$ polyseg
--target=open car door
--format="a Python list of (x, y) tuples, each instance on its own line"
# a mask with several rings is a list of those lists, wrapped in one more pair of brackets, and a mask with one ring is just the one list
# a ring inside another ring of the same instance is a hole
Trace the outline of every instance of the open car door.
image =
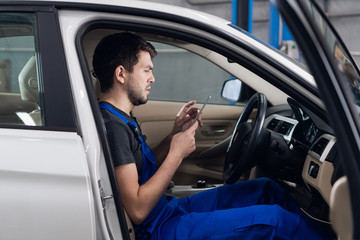
[[(360, 208), (356, 206), (360, 199), (360, 170), (359, 166), (360, 146), (360, 121), (359, 117), (360, 105), (359, 101), (360, 97), (359, 90), (359, 71), (357, 66), (340, 38), (316, 3), (312, 0), (271, 0), (286, 23), (300, 47), (304, 57), (316, 81), (319, 93), (326, 107), (329, 122), (332, 126), (336, 135), (341, 162), (341, 166), (344, 170), (346, 177), (345, 194), (341, 191), (337, 192), (335, 186), (338, 183), (333, 184), (332, 201), (340, 198), (340, 207), (330, 206), (330, 216), (333, 227), (337, 234), (339, 239), (360, 239)], [(349, 221), (349, 227), (344, 223)], [(344, 209), (348, 209), (347, 213), (344, 213)]]

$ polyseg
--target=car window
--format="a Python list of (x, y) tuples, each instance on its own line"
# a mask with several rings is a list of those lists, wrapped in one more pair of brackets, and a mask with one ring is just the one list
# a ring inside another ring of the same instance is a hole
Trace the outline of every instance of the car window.
[(0, 13), (0, 104), (0, 125), (17, 125), (38, 126), (42, 126), (41, 109), (38, 81), (38, 70), (37, 57), (35, 43), (35, 14), (31, 13), (10, 13)]
[(196, 54), (181, 48), (163, 43), (151, 42), (157, 50), (158, 54), (153, 60), (154, 66), (153, 72), (155, 77), (155, 82), (153, 85), (149, 99), (153, 100), (176, 101), (186, 102), (193, 99), (200, 103), (205, 101), (210, 95), (211, 99), (210, 104), (229, 104), (229, 102), (221, 98), (221, 91), (223, 83), (228, 79), (232, 78), (230, 74), (211, 62)]

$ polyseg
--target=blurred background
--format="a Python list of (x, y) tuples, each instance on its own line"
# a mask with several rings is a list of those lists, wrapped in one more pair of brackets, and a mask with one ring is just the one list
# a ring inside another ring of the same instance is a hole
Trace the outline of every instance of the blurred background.
[[(289, 55), (296, 59), (297, 57), (297, 51), (292, 51), (297, 48), (296, 43), (292, 41), (292, 37), (286, 27), (282, 22), (277, 12), (268, 0), (150, 0), (154, 2), (164, 3), (193, 9), (212, 14), (228, 20), (246, 30), (250, 32), (256, 37), (266, 42), (279, 49), (281, 49)], [(315, 0), (325, 13), (345, 43), (358, 65), (360, 64), (360, 48), (359, 44), (360, 34), (360, 0)]]

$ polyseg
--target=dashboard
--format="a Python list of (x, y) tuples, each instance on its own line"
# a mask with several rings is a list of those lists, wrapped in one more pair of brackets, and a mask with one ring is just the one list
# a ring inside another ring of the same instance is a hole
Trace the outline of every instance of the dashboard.
[[(336, 140), (329, 125), (307, 109), (296, 102), (292, 99), (288, 99), (288, 103), (290, 107), (289, 111), (274, 111), (267, 116), (264, 123), (264, 127), (270, 131), (271, 137), (266, 157), (260, 162), (259, 167), (266, 175), (279, 180), (292, 183), (303, 188), (311, 197), (310, 206), (316, 197), (318, 203), (322, 202), (320, 209), (329, 204), (330, 198), (330, 193), (334, 182), (343, 175), (338, 163), (339, 159), (336, 142)], [(322, 213), (316, 213), (317, 217), (324, 219), (327, 215), (326, 211)]]

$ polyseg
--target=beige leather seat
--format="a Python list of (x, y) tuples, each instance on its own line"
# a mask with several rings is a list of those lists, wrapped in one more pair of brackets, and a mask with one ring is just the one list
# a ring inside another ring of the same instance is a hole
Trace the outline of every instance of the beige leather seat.
[(353, 228), (352, 215), (351, 208), (351, 204), (347, 178), (344, 176), (337, 180), (333, 186), (330, 196), (330, 220), (333, 228), (337, 235), (339, 240), (352, 240)]
[(35, 56), (32, 56), (25, 65), (20, 73), (18, 77), (20, 93), (21, 95), (21, 100), (29, 102), (34, 103), (36, 107), (32, 112), (28, 113), (31, 118), (34, 122), (34, 125), (40, 126), (42, 125), (41, 112), (39, 107), (40, 97), (39, 99), (38, 83), (38, 79), (36, 65), (36, 61)]

